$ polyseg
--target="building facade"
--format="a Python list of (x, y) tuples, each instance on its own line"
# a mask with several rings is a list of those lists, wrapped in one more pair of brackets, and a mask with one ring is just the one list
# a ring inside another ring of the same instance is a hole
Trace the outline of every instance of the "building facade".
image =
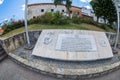
[[(108, 22), (108, 21), (107, 19), (105, 23), (104, 19), (101, 17), (98, 19), (98, 23), (107, 24)], [(97, 21), (97, 15), (96, 17), (94, 13), (93, 15), (93, 19), (96, 23)]]
[(93, 13), (92, 9), (88, 9), (84, 7), (82, 7), (82, 15), (85, 16), (93, 17)]
[[(58, 11), (62, 13), (67, 15), (68, 16), (66, 13), (67, 11), (65, 6), (61, 4), (62, 5), (58, 5), (56, 6), (52, 3), (41, 3), (39, 4), (32, 4), (28, 5), (28, 20), (35, 17), (40, 16), (46, 13), (47, 12), (54, 12)], [(73, 14), (77, 14), (79, 17), (82, 16), (82, 9), (78, 7), (73, 6), (70, 8), (71, 18)]]
[[(29, 4), (28, 7), (28, 20), (30, 20), (32, 18), (43, 15), (44, 14), (47, 12), (54, 12), (58, 11), (62, 13), (63, 15), (68, 16), (70, 16), (65, 12), (67, 12), (66, 7), (63, 5), (62, 4), (60, 5), (55, 6), (53, 3), (40, 3), (38, 4)], [(88, 17), (94, 19), (92, 20), (97, 21), (97, 18), (92, 10), (93, 9), (88, 9), (84, 7), (80, 8), (80, 7), (73, 6), (70, 8), (71, 18), (73, 15), (74, 14), (78, 15), (78, 17), (84, 18)], [(98, 22), (101, 23), (105, 23), (103, 18), (99, 18)]]

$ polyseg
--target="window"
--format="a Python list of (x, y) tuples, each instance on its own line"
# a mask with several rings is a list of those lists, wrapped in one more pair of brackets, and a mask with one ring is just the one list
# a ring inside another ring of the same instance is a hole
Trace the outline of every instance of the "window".
[(100, 20), (100, 22), (103, 22), (103, 20)]
[(77, 14), (79, 15), (79, 11)]
[(44, 9), (41, 9), (41, 12), (44, 12)]
[(33, 18), (36, 18), (34, 15)]
[(61, 11), (64, 12), (64, 10)]
[(69, 12), (72, 13), (72, 11)]
[(54, 12), (54, 9), (51, 9), (51, 12)]

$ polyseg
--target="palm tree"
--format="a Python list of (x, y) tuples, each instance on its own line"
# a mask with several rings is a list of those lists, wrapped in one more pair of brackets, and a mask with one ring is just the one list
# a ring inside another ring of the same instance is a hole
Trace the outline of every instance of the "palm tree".
[(70, 8), (72, 4), (72, 0), (54, 0), (54, 4), (57, 6), (59, 4), (65, 4), (65, 6), (69, 15), (70, 18)]

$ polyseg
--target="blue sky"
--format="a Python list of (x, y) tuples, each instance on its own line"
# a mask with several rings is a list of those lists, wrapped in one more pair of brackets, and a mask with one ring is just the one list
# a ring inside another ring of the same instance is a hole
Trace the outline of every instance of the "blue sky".
[[(23, 7), (25, 0), (0, 0), (0, 22), (1, 22), (6, 19), (10, 20), (8, 19), (13, 18), (17, 20), (20, 19), (24, 19), (24, 12)], [(73, 4), (72, 5), (80, 7), (87, 6), (87, 7), (91, 5), (88, 3), (92, 0), (72, 0), (73, 2)], [(29, 0), (29, 4), (38, 3), (51, 3), (54, 1), (52, 0)]]

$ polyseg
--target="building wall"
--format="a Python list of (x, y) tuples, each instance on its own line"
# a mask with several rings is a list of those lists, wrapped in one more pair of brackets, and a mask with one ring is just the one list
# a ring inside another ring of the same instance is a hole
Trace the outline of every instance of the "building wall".
[[(104, 25), (105, 22), (103, 18), (101, 16), (98, 20), (98, 23), (103, 23)], [(93, 14), (93, 19), (96, 23), (97, 21), (97, 16), (96, 18), (95, 14)], [(107, 23), (108, 23), (107, 19), (106, 22)]]
[(28, 8), (28, 19), (30, 19), (34, 17), (40, 16), (46, 13), (47, 12), (53, 12), (51, 11), (52, 9), (54, 13), (55, 12), (58, 11), (62, 12), (66, 12), (66, 10), (65, 6), (61, 5), (58, 5), (56, 6), (52, 4), (32, 4), (34, 5), (29, 5)]
[[(34, 4), (28, 5), (28, 20), (34, 17), (40, 16), (47, 12), (53, 12), (59, 11), (64, 14), (65, 13), (66, 13), (66, 7), (63, 5), (58, 5), (56, 6), (52, 3), (43, 3), (41, 4)], [(82, 14), (81, 8), (76, 7), (72, 6), (70, 10), (71, 10), (72, 14), (78, 14), (78, 12), (80, 17)], [(52, 11), (52, 10), (53, 10), (54, 11)], [(68, 14), (66, 14), (66, 15), (67, 15)]]
[(75, 7), (74, 6), (70, 8), (70, 10), (71, 14), (75, 14), (79, 16), (80, 18), (82, 16), (82, 12), (81, 8)]
[(93, 17), (93, 14), (91, 9), (88, 9), (84, 7), (82, 7), (82, 14), (90, 17)]

